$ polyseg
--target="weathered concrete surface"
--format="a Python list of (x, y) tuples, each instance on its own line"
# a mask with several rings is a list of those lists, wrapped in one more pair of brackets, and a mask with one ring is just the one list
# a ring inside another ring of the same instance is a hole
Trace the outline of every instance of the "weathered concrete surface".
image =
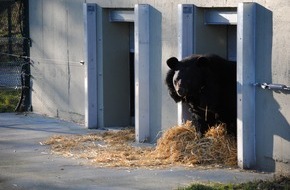
[(256, 179), (264, 179), (271, 178), (274, 174), (269, 174), (246, 171), (241, 171), (237, 169), (212, 169), (208, 170), (179, 168), (159, 169), (154, 170), (150, 169), (106, 168), (95, 167), (85, 164), (86, 160), (79, 160), (69, 159), (50, 154), (49, 147), (40, 145), (40, 142), (52, 135), (59, 134), (84, 134), (93, 131), (86, 129), (80, 125), (38, 115), (34, 114), (22, 115), (11, 113), (0, 114), (0, 189), (33, 190), (52, 189), (56, 190), (61, 189), (73, 189), (77, 190), (88, 189), (112, 189), (116, 190), (129, 189), (173, 189), (187, 185), (193, 182), (227, 182), (238, 183)]

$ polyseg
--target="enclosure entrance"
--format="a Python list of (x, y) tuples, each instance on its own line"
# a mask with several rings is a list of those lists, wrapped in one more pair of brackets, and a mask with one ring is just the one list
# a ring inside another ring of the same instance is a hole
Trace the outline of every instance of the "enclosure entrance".
[[(237, 13), (236, 15), (237, 10), (232, 8), (221, 8), (217, 9), (202, 8), (196, 8), (196, 21), (194, 26), (195, 28), (195, 53), (200, 54), (211, 53), (216, 54), (231, 62), (231, 64), (236, 64), (237, 58)], [(237, 123), (236, 124), (237, 118), (236, 100), (234, 104), (231, 99), (227, 101), (220, 103), (223, 104), (227, 104), (231, 103), (230, 107), (231, 107), (234, 113), (226, 113), (232, 116), (233, 122), (227, 125), (229, 131), (236, 131)], [(236, 88), (232, 89), (228, 89), (227, 92), (236, 96)], [(237, 100), (237, 98), (234, 99)]]
[[(149, 78), (149, 65), (152, 61), (150, 58), (152, 53), (159, 52), (160, 43), (159, 35), (155, 35), (156, 28), (160, 31), (160, 20), (151, 19), (158, 14), (148, 4), (137, 4), (131, 9), (108, 9), (100, 7), (93, 3), (83, 3), (85, 27), (85, 63), (85, 126), (89, 128), (100, 128), (114, 126), (127, 126), (132, 124), (134, 119), (130, 116), (135, 116), (135, 121), (136, 141), (143, 142), (150, 136), (149, 120)], [(134, 68), (128, 65), (134, 62)], [(135, 73), (130, 75), (130, 70)], [(134, 86), (129, 84), (133, 84), (134, 77)]]
[(125, 19), (119, 15), (127, 15), (134, 12), (130, 10), (103, 9), (102, 23), (103, 33), (103, 99), (104, 127), (115, 127), (113, 126), (122, 127), (134, 125), (135, 110), (134, 101), (135, 103), (134, 77), (134, 25), (133, 20), (129, 18)]
[[(236, 64), (237, 58), (237, 12), (236, 8), (201, 8), (195, 7), (191, 5), (179, 5), (180, 20), (179, 31), (179, 40), (181, 44), (179, 55), (180, 60), (181, 59), (193, 53), (196, 54), (204, 54), (211, 53), (219, 55), (225, 59), (234, 62), (231, 64)], [(187, 105), (180, 103), (178, 106), (178, 123), (183, 123), (187, 120), (191, 120), (191, 115), (188, 111)]]
[[(193, 5), (178, 4), (179, 24), (179, 56), (182, 58), (192, 53), (204, 53), (210, 51), (230, 60), (234, 60), (236, 56), (237, 70), (237, 127), (238, 165), (243, 168), (252, 168), (255, 164), (255, 108), (255, 88), (251, 85), (255, 83), (255, 68), (256, 56), (255, 52), (256, 45), (256, 28), (257, 22), (256, 17), (257, 7), (255, 3), (239, 3), (237, 8), (199, 8)], [(178, 104), (178, 122), (182, 122), (183, 119), (187, 117), (185, 112), (184, 105)], [(230, 42), (236, 41), (235, 44)]]

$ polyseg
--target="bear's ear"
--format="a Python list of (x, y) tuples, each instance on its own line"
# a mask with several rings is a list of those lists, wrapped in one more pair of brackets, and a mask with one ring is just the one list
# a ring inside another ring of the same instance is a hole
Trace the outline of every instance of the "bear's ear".
[(197, 58), (197, 65), (200, 66), (207, 66), (209, 62), (209, 59), (207, 57), (201, 56)]
[(176, 57), (172, 57), (168, 59), (167, 62), (168, 67), (173, 70), (178, 70), (179, 66), (179, 62), (180, 63)]

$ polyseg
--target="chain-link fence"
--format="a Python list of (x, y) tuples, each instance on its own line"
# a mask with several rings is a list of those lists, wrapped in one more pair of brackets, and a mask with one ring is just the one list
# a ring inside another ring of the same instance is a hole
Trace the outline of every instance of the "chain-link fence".
[(0, 92), (16, 90), (20, 92), (19, 95), (19, 102), (16, 107), (16, 111), (28, 111), (31, 103), (29, 102), (30, 98), (30, 88), (29, 82), (30, 72), (29, 61), (27, 58), (29, 55), (29, 45), (28, 18), (28, 0), (15, 0), (11, 1), (0, 1)]
[(16, 89), (21, 88), (22, 85), (21, 80), (22, 69), (22, 65), (27, 63), (24, 59), (19, 57), (19, 56), (24, 54), (23, 50), (23, 46), (24, 40), (22, 37), (16, 38), (0, 37), (0, 88), (3, 89), (10, 88)]

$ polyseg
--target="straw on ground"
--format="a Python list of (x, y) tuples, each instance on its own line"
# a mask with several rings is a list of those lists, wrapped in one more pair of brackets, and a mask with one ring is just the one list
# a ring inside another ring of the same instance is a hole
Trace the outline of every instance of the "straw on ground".
[(89, 160), (91, 164), (109, 167), (156, 167), (179, 166), (185, 166), (208, 165), (217, 164), (225, 166), (234, 166), (237, 164), (236, 153), (237, 155), (236, 139), (226, 133), (225, 125), (221, 124), (210, 128), (204, 136), (197, 133), (189, 121), (184, 124), (179, 126), (175, 126), (163, 132), (155, 147), (137, 146), (134, 144), (135, 136), (134, 129), (130, 128), (118, 131), (109, 131), (83, 135), (60, 135), (51, 137), (42, 143), (44, 145), (50, 145), (52, 153), (74, 158), (80, 158)]

